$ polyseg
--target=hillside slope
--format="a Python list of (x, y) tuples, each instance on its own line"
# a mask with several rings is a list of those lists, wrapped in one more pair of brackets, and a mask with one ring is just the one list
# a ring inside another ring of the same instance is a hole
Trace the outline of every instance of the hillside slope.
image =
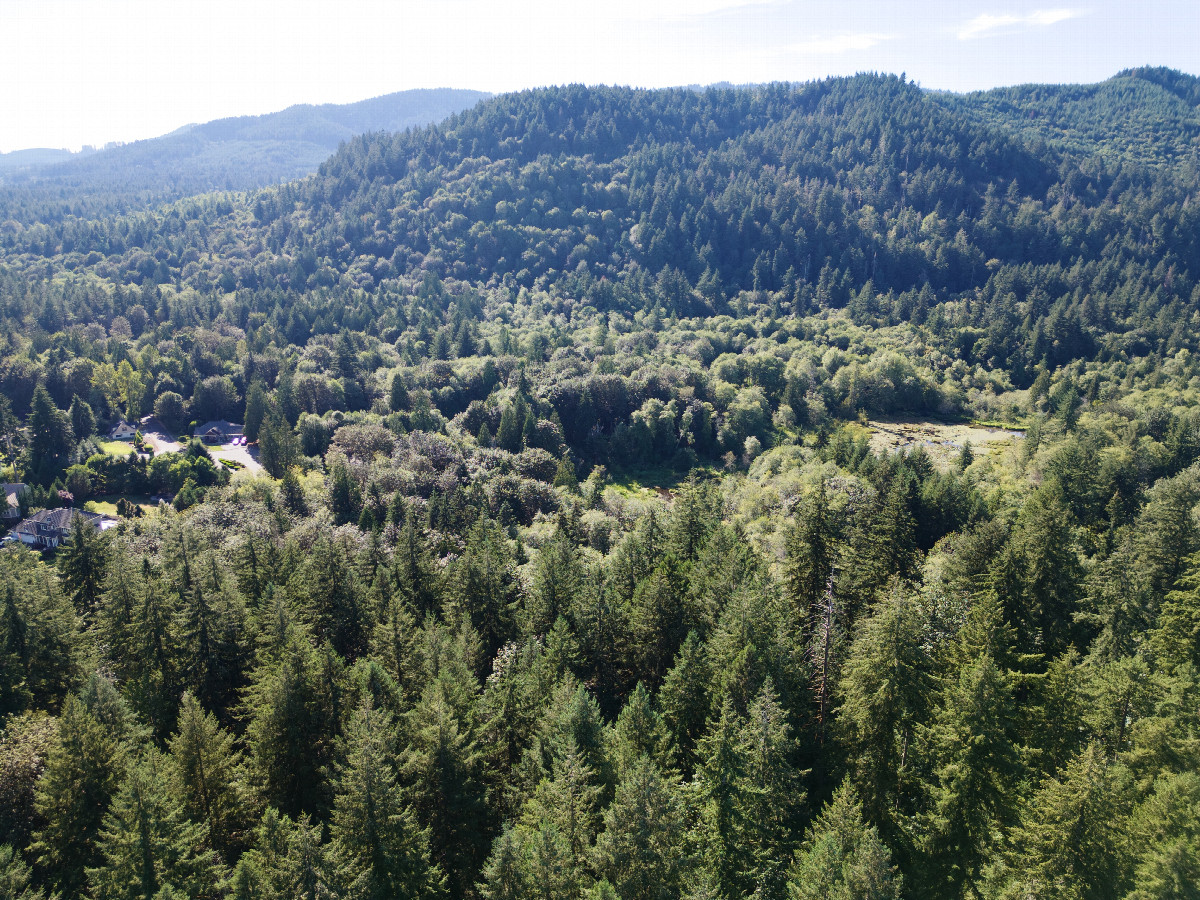
[(939, 103), (986, 126), (1011, 130), (1031, 142), (1041, 141), (1078, 155), (1098, 154), (1144, 164), (1173, 164), (1200, 159), (1200, 79), (1166, 68), (1129, 69), (1101, 83), (1086, 85), (1023, 85), (961, 95), (934, 94)]
[(21, 151), (0, 157), (0, 218), (46, 222), (67, 214), (90, 218), (118, 214), (214, 190), (241, 191), (310, 175), (344, 141), (368, 131), (400, 131), (437, 122), (476, 103), (489, 95), (471, 90), (438, 89), (403, 91), (351, 104), (299, 105), (271, 114), (230, 118), (184, 127), (168, 135), (62, 159), (63, 151)]

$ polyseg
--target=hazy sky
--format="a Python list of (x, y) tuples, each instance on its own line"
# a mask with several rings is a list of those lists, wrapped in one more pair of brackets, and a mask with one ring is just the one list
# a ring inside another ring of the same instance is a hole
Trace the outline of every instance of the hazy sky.
[(69, 147), (158, 136), (190, 122), (274, 111), (296, 103), (349, 102), (408, 88), (449, 86), (497, 92), (565, 82), (614, 83), (653, 87), (695, 83), (802, 80), (861, 71), (905, 72), (926, 87), (960, 91), (1034, 81), (1091, 83), (1136, 65), (1164, 65), (1200, 75), (1200, 2), (1196, 0), (1049, 0), (1045, 2), (939, 2), (935, 0), (530, 0), (61, 0), (0, 0), (0, 152), (29, 147)]

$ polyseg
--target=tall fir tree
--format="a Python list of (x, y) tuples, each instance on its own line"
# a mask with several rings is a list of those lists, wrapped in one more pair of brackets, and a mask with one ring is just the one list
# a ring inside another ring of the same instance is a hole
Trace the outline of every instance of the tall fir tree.
[(809, 829), (803, 844), (797, 853), (789, 879), (788, 896), (793, 900), (898, 900), (903, 882), (891, 863), (891, 854), (875, 829), (864, 820), (863, 811), (852, 788), (845, 782), (836, 792)]
[(44, 773), (38, 784), (36, 800), (37, 814), (46, 823), (34, 836), (31, 851), (49, 886), (64, 896), (79, 896), (85, 888), (88, 869), (100, 864), (103, 858), (98, 845), (105, 810), (117, 791), (125, 770), (128, 751), (113, 730), (98, 720), (78, 698), (68, 697), (59, 719), (57, 739), (48, 756)]
[(685, 837), (685, 813), (677, 778), (663, 773), (648, 757), (643, 757), (622, 778), (603, 817), (604, 826), (593, 851), (594, 866), (598, 875), (610, 885), (623, 900), (653, 900), (676, 895), (687, 872), (687, 863), (682, 851)]
[(243, 762), (232, 734), (221, 728), (215, 716), (205, 711), (193, 695), (185, 692), (180, 705), (176, 735), (171, 738), (168, 776), (172, 792), (187, 818), (206, 826), (211, 844), (228, 861), (244, 846), (251, 805), (243, 781)]
[(345, 762), (338, 764), (330, 837), (330, 858), (337, 871), (344, 897), (365, 900), (387, 900), (394, 897), (441, 897), (443, 874), (431, 864), (427, 831), (421, 829), (398, 784), (392, 750), (395, 738), (394, 726), (389, 716), (366, 701), (353, 715), (345, 735)]
[(224, 869), (216, 853), (207, 846), (207, 826), (186, 819), (170, 787), (162, 754), (151, 748), (130, 770), (105, 817), (97, 839), (97, 846), (102, 863), (86, 871), (92, 895), (97, 900), (152, 900), (163, 897), (168, 890), (180, 897), (214, 900), (223, 896)]

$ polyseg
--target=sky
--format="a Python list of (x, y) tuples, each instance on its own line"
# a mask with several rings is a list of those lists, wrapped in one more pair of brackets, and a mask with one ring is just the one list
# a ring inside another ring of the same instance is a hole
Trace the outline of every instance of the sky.
[(721, 82), (801, 81), (865, 71), (903, 73), (926, 88), (965, 91), (1029, 82), (1096, 82), (1132, 66), (1161, 65), (1200, 75), (1200, 2), (1196, 0), (1013, 0), (601, 0), (0, 0), (0, 152), (33, 147), (71, 148), (159, 136), (189, 123), (275, 111), (297, 103), (346, 103), (410, 88), (453, 87), (499, 92), (575, 81), (653, 87)]

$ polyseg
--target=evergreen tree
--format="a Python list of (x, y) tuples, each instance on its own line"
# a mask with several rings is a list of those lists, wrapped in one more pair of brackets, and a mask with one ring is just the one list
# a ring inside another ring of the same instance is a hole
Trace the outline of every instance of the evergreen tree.
[(963, 667), (957, 678), (949, 684), (925, 738), (935, 765), (935, 779), (930, 787), (930, 807), (924, 821), (925, 889), (929, 897), (956, 897), (976, 882), (997, 826), (1010, 820), (1014, 810), (1014, 788), (1022, 773), (1022, 763), (1015, 743), (1012, 689), (1007, 675), (999, 667), (987, 651)]
[(1122, 784), (1120, 767), (1109, 767), (1100, 748), (1092, 744), (1071, 761), (1059, 778), (1050, 778), (1030, 801), (1020, 824), (1009, 837), (1010, 846), (1004, 856), (1005, 864), (992, 877), (996, 897), (1056, 896), (1089, 900), (1114, 900), (1123, 896), (1130, 885), (1129, 856), (1125, 843), (1128, 817), (1129, 784)]
[(27, 423), (29, 440), (28, 447), (28, 469), (37, 483), (48, 485), (70, 461), (75, 449), (75, 438), (69, 417), (57, 407), (43, 384), (39, 384), (34, 391)]
[(618, 716), (613, 732), (611, 756), (618, 775), (631, 768), (642, 755), (648, 756), (658, 765), (666, 768), (669, 739), (662, 718), (654, 708), (650, 695), (640, 681)]
[(810, 828), (795, 860), (788, 882), (788, 892), (792, 900), (897, 900), (901, 890), (901, 879), (891, 864), (890, 852), (874, 828), (866, 823), (854, 792), (847, 782), (842, 784)]
[(307, 607), (314, 636), (321, 641), (328, 641), (343, 658), (352, 661), (365, 651), (367, 638), (366, 627), (367, 616), (358, 581), (347, 562), (347, 551), (323, 536), (311, 550), (303, 567), (289, 583), (289, 590), (297, 600), (298, 607)]
[(0, 844), (0, 900), (44, 900), (44, 893), (32, 885), (31, 872), (18, 853), (8, 844)]
[(481, 758), (473, 737), (460, 721), (447, 698), (447, 686), (444, 678), (430, 685), (421, 701), (409, 714), (412, 742), (402, 758), (401, 770), (406, 782), (411, 788), (418, 819), (429, 832), (432, 859), (446, 876), (450, 896), (459, 899), (470, 891), (473, 877), (483, 863), (491, 836), (483, 787), (479, 770)]
[(114, 798), (97, 839), (97, 848), (102, 858), (101, 864), (86, 871), (93, 896), (100, 900), (152, 900), (163, 896), (168, 889), (179, 896), (200, 900), (222, 897), (223, 868), (216, 853), (207, 847), (207, 827), (185, 819), (169, 787), (163, 757), (152, 748), (131, 770)]
[(745, 749), (747, 790), (746, 806), (748, 818), (755, 825), (752, 847), (754, 863), (754, 881), (760, 891), (773, 896), (782, 896), (784, 850), (791, 846), (791, 836), (805, 799), (801, 776), (794, 763), (799, 749), (785, 710), (781, 707), (769, 679), (751, 707), (743, 727), (742, 743)]
[(230, 596), (226, 575), (220, 568), (214, 554), (205, 559), (200, 561), (198, 567), (201, 571), (180, 599), (177, 626), (178, 663), (183, 682), (207, 708), (225, 709), (243, 685), (243, 671), (248, 653), (244, 631), (244, 608), (238, 599)]
[(922, 642), (921, 623), (914, 598), (898, 589), (883, 598), (870, 616), (862, 621), (848, 653), (839, 684), (839, 731), (855, 786), (869, 821), (879, 824), (887, 835), (894, 836), (903, 816), (912, 812), (911, 803), (903, 802), (902, 792), (905, 776), (916, 751), (914, 740), (919, 726), (926, 721), (929, 698), (933, 688), (927, 653)]
[(521, 431), (524, 415), (519, 420), (517, 409), (514, 404), (508, 404), (503, 409), (495, 440), (495, 446), (512, 453), (520, 452), (521, 447)]
[(261, 427), (268, 413), (269, 403), (265, 386), (261, 379), (255, 378), (250, 384), (246, 392), (244, 416), (243, 421), (243, 433), (250, 442), (259, 441)]
[(389, 598), (380, 618), (372, 633), (370, 646), (372, 659), (379, 660), (389, 675), (394, 679), (406, 705), (415, 702), (420, 696), (423, 678), (423, 673), (417, 649), (417, 629), (415, 619), (407, 604), (398, 596), (393, 595)]
[(81, 615), (91, 616), (98, 606), (103, 587), (108, 559), (108, 543), (104, 535), (79, 514), (72, 517), (70, 537), (59, 558), (60, 575), (64, 586)]
[(394, 412), (403, 412), (409, 410), (411, 406), (409, 393), (403, 377), (400, 373), (395, 373), (391, 379), (389, 391), (389, 408)]
[(704, 732), (708, 713), (711, 703), (708, 691), (710, 676), (706, 652), (695, 631), (689, 633), (678, 653), (673, 667), (667, 674), (659, 693), (659, 702), (662, 708), (663, 720), (671, 736), (672, 756), (679, 771), (689, 776), (696, 764), (696, 748)]
[(785, 576), (788, 594), (802, 619), (806, 619), (824, 595), (832, 575), (835, 556), (835, 528), (829, 512), (826, 485), (822, 478), (812, 503), (806, 506), (787, 536), (787, 554)]
[(447, 617), (467, 616), (482, 642), (484, 656), (489, 659), (514, 633), (514, 615), (519, 599), (519, 584), (516, 576), (514, 559), (499, 524), (482, 516), (472, 527), (463, 553), (450, 569), (448, 601), (452, 614)]
[(659, 566), (637, 586), (632, 600), (630, 618), (630, 633), (638, 674), (651, 685), (658, 687), (688, 632), (684, 603), (688, 588), (686, 578), (677, 560), (668, 553)]
[(1155, 652), (1168, 668), (1186, 664), (1200, 669), (1200, 553), (1189, 560), (1186, 571), (1176, 588), (1168, 594), (1158, 617), (1157, 626), (1151, 634), (1150, 643)]
[(743, 741), (742, 725), (728, 699), (698, 747), (697, 789), (700, 812), (693, 840), (703, 860), (704, 868), (721, 894), (727, 896), (743, 896), (752, 891), (754, 882), (754, 862), (751, 857), (756, 823), (750, 819), (751, 809), (759, 805), (752, 796), (756, 789), (749, 779), (747, 749)]
[(496, 839), (481, 874), (483, 881), (477, 885), (480, 895), (487, 900), (523, 900), (530, 894), (523, 865), (524, 850), (520, 834), (509, 825), (505, 825), (503, 831)]
[(289, 897), (304, 900), (334, 900), (340, 896), (334, 865), (328, 857), (328, 845), (322, 843), (322, 825), (312, 824), (306, 815), (295, 822), (268, 806), (255, 833), (252, 849), (243, 854), (229, 882), (230, 893), (233, 900), (284, 900)]
[(37, 709), (56, 710), (80, 679), (84, 645), (81, 639), (79, 620), (71, 604), (62, 594), (49, 569), (40, 565), (30, 580), (0, 580), (0, 658), (5, 663), (0, 678), (0, 708), (13, 713), (30, 705)]
[(541, 781), (522, 814), (522, 825), (526, 828), (541, 832), (540, 842), (548, 847), (552, 842), (549, 829), (553, 829), (553, 837), (564, 845), (567, 862), (564, 880), (571, 896), (577, 896), (586, 881), (590, 852), (598, 830), (601, 787), (597, 785), (594, 773), (573, 739), (569, 738), (566, 747), (555, 758), (552, 774)]
[(171, 739), (168, 775), (173, 797), (177, 798), (182, 811), (190, 820), (206, 825), (212, 846), (229, 860), (243, 844), (249, 801), (242, 783), (242, 761), (231, 734), (222, 729), (213, 715), (205, 712), (193, 695), (185, 693), (181, 701), (176, 734)]
[(397, 897), (440, 897), (443, 875), (431, 865), (427, 831), (420, 829), (398, 786), (390, 749), (394, 730), (388, 715), (367, 702), (355, 712), (345, 736), (345, 762), (339, 764), (330, 836), (330, 857), (336, 869), (346, 897), (379, 900)]
[[(147, 583), (132, 625), (133, 638), (130, 656), (130, 677), (126, 684), (126, 692), (135, 708), (145, 717), (157, 737), (164, 740), (172, 726), (178, 694), (178, 679), (176, 652), (171, 622), (174, 612), (169, 598), (157, 583), (143, 576), (143, 583)], [(143, 566), (144, 576), (151, 573), (147, 560)]]
[(321, 661), (297, 626), (285, 624), (280, 644), (276, 650), (266, 655), (252, 674), (243, 706), (247, 717), (246, 735), (251, 770), (263, 800), (288, 814), (323, 810), (327, 803), (326, 784), (321, 774), (330, 764), (337, 724), (337, 710), (327, 685), (322, 684)]
[(258, 450), (259, 460), (265, 470), (274, 478), (279, 479), (297, 462), (300, 454), (299, 442), (294, 430), (276, 405), (271, 405), (266, 412), (258, 432)]
[(438, 606), (439, 588), (435, 574), (434, 562), (428, 548), (425, 533), (419, 522), (416, 510), (410, 507), (406, 517), (404, 527), (398, 538), (393, 563), (393, 577), (396, 595), (405, 603), (419, 620), (435, 612)]
[(597, 840), (594, 851), (594, 867), (600, 877), (610, 883), (622, 900), (653, 900), (676, 895), (687, 868), (682, 852), (685, 816), (676, 777), (666, 775), (647, 757), (642, 757), (618, 784), (613, 800), (604, 813), (604, 828)]
[(716, 523), (721, 519), (720, 499), (710, 484), (701, 482), (691, 476), (675, 498), (667, 528), (671, 550), (683, 561), (694, 561), (699, 555)]
[(126, 749), (111, 728), (104, 726), (76, 697), (68, 697), (58, 723), (58, 737), (47, 758), (45, 770), (37, 788), (36, 811), (45, 824), (36, 834), (30, 849), (38, 866), (46, 875), (48, 884), (64, 896), (77, 897), (85, 887), (86, 870), (101, 863), (102, 855), (97, 845), (106, 808), (117, 791), (126, 763)]
[[(1128, 900), (1166, 900), (1173, 897), (1194, 900), (1200, 895), (1200, 774), (1190, 771), (1161, 778), (1151, 795), (1135, 810), (1131, 824), (1131, 848), (1136, 859)], [(1094, 831), (1088, 835), (1092, 840), (1101, 839), (1089, 849), (1102, 851), (1104, 840), (1115, 844), (1114, 852), (1121, 851), (1118, 819), (1115, 823), (1091, 822)], [(1121, 792), (1124, 787), (1119, 781), (1106, 799), (1121, 804), (1124, 799)], [(1100, 863), (1103, 872), (1114, 864), (1102, 859)]]
[[(554, 486), (566, 489), (570, 493), (578, 493), (578, 480), (576, 476), (575, 468), (568, 455), (564, 455), (560, 460), (553, 481)], [(487, 446), (482, 442), (480, 446)]]
[(1061, 487), (1055, 482), (1050, 482), (1036, 492), (1025, 504), (1015, 524), (1010, 544), (996, 564), (996, 588), (1004, 607), (1005, 618), (1016, 630), (1019, 651), (1052, 657), (1063, 650), (1071, 637), (1073, 615), (1080, 595), (1083, 575), (1075, 545), (1070, 511), (1064, 502)]
[(572, 601), (581, 589), (584, 578), (583, 568), (577, 549), (566, 533), (559, 526), (553, 538), (537, 555), (534, 566), (533, 590), (527, 601), (527, 613), (526, 630), (532, 634), (545, 634), (560, 615), (568, 610)]
[(84, 440), (96, 434), (96, 420), (91, 406), (76, 393), (73, 397), (68, 411), (68, 415), (74, 436), (79, 440)]

